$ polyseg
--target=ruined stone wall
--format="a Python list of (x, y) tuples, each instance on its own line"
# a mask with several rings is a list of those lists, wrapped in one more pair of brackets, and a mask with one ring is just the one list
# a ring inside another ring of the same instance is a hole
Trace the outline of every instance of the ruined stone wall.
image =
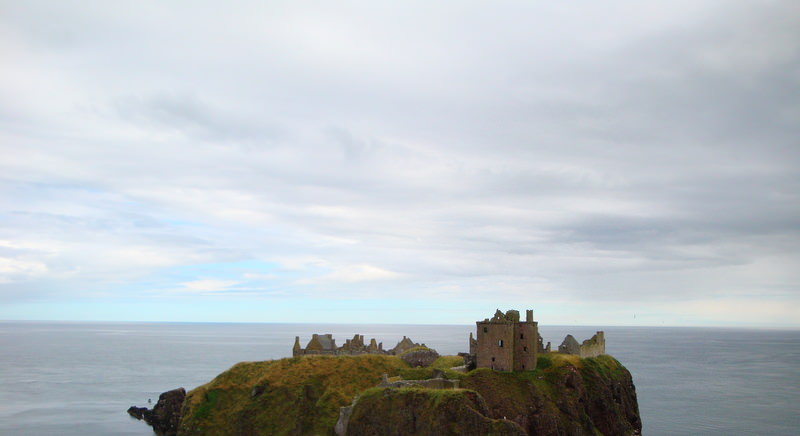
[(503, 371), (512, 371), (514, 368), (513, 363), (515, 339), (514, 341), (515, 323), (495, 322), (477, 322), (478, 331), (476, 348), (477, 362), (477, 367), (483, 367)]
[(558, 348), (559, 353), (577, 355), (583, 358), (594, 357), (605, 354), (605, 340), (603, 331), (598, 331), (592, 338), (585, 340), (579, 344), (572, 335), (567, 335), (562, 343)]
[(336, 347), (336, 343), (331, 334), (313, 334), (311, 339), (305, 348), (301, 348), (298, 335), (296, 336), (293, 348), (293, 356), (296, 357), (306, 355), (351, 355), (374, 354), (400, 354), (404, 351), (417, 347), (423, 347), (426, 345), (413, 342), (411, 339), (404, 336), (394, 349), (386, 351), (383, 347), (383, 343), (378, 343), (373, 337), (367, 344), (363, 335), (356, 334), (352, 339), (347, 339), (345, 343), (340, 347)]
[(605, 340), (603, 331), (598, 331), (593, 337), (582, 342), (580, 346), (580, 357), (584, 358), (593, 357), (605, 354)]
[(514, 338), (514, 342), (513, 371), (521, 371), (532, 370), (536, 368), (538, 341), (538, 325), (534, 322), (522, 322), (515, 325)]
[(409, 338), (403, 335), (403, 338), (395, 347), (388, 351), (389, 354), (394, 355), (399, 355), (413, 348), (424, 346), (424, 344), (415, 343)]
[(440, 378), (433, 378), (435, 379), (419, 380), (402, 380), (391, 382), (383, 383), (378, 386), (382, 387), (401, 388), (420, 387), (430, 389), (459, 389), (459, 381)]
[(572, 335), (568, 334), (565, 338), (561, 345), (559, 345), (558, 349), (559, 353), (575, 355), (580, 355), (580, 344), (575, 339)]

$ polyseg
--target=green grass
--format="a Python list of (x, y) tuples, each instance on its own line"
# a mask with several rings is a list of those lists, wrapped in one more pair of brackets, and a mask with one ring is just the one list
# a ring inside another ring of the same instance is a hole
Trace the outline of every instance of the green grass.
[(272, 361), (239, 363), (210, 382), (189, 392), (185, 403), (181, 427), (186, 429), (185, 434), (224, 435), (228, 434), (277, 435), (331, 435), (340, 407), (349, 405), (355, 396), (376, 395), (386, 391), (377, 387), (384, 373), (394, 379), (423, 380), (432, 378), (435, 369), (443, 369), (446, 378), (460, 380), (461, 390), (436, 390), (409, 388), (427, 391), (422, 394), (415, 392), (407, 395), (423, 395), (418, 398), (438, 407), (442, 402), (455, 401), (465, 392), (478, 392), (499, 416), (526, 416), (531, 404), (540, 404), (546, 412), (562, 416), (556, 405), (565, 399), (573, 401), (576, 394), (562, 389), (567, 376), (579, 372), (588, 391), (600, 390), (609, 378), (619, 377), (627, 371), (610, 355), (587, 359), (556, 353), (539, 354), (536, 371), (500, 372), (482, 368), (466, 373), (452, 371), (447, 368), (460, 365), (464, 362), (459, 356), (442, 356), (429, 368), (411, 368), (397, 356), (379, 355), (339, 356), (306, 356)]
[(535, 367), (539, 370), (544, 370), (544, 369), (552, 367), (553, 363), (553, 361), (551, 357), (546, 355), (541, 355), (537, 357), (537, 367)]
[(219, 397), (220, 390), (213, 389), (206, 392), (204, 396), (205, 401), (198, 406), (195, 411), (194, 417), (198, 419), (204, 419), (208, 417), (211, 411), (216, 404)]
[[(252, 434), (327, 434), (338, 418), (339, 408), (350, 404), (356, 394), (379, 383), (383, 372), (394, 377), (409, 366), (396, 356), (374, 355), (355, 356), (310, 356), (261, 362), (245, 362), (237, 364), (208, 383), (195, 389), (188, 393), (181, 425), (201, 434), (233, 434), (243, 428), (252, 429)], [(254, 387), (259, 387), (263, 391), (260, 395), (252, 396)]]
[(464, 361), (463, 357), (459, 356), (441, 356), (428, 367), (436, 369), (447, 369), (464, 365)]

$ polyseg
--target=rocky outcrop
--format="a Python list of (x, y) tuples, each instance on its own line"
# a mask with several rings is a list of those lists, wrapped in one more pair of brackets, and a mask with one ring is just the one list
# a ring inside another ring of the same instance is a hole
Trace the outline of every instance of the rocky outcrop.
[(581, 436), (610, 435), (631, 436), (642, 434), (635, 391), (629, 372), (615, 360), (607, 356), (596, 359), (581, 359), (565, 356), (548, 356), (543, 358), (542, 365), (548, 368), (542, 371), (511, 373), (480, 369), (461, 378), (459, 386), (467, 389), (444, 390), (420, 389), (376, 389), (364, 392), (348, 409), (349, 415), (340, 436), (363, 436), (383, 434), (427, 434), (480, 435), (499, 434), (559, 436), (564, 435)]
[(128, 409), (128, 413), (139, 420), (143, 420), (152, 427), (154, 432), (160, 436), (171, 436), (177, 434), (181, 416), (181, 409), (186, 396), (186, 392), (184, 388), (178, 388), (161, 394), (158, 401), (152, 410), (142, 407), (137, 407), (133, 406)]
[(374, 388), (363, 393), (353, 407), (345, 433), (346, 436), (403, 436), (407, 435), (426, 436), (528, 436), (518, 424), (507, 420), (489, 418), (490, 412), (484, 400), (475, 391), (458, 390), (401, 389), (384, 388)]
[(216, 434), (248, 436), (253, 435), (415, 435), (588, 436), (633, 436), (642, 434), (635, 389), (630, 374), (615, 358), (606, 355), (585, 359), (571, 355), (548, 353), (540, 356), (536, 371), (503, 372), (482, 368), (467, 373), (427, 368), (411, 368), (397, 356), (376, 355), (346, 356), (309, 356), (265, 362), (239, 363), (209, 383), (191, 391), (183, 402), (182, 417), (179, 401), (183, 392), (178, 390), (163, 394), (153, 411), (129, 410), (132, 415), (158, 416), (157, 424), (151, 424), (158, 434), (199, 435)]
[(495, 418), (504, 417), (517, 423), (530, 435), (563, 435), (586, 436), (599, 434), (627, 436), (640, 435), (642, 427), (634, 385), (630, 373), (612, 357), (606, 355), (588, 359), (581, 359), (571, 356), (551, 355), (543, 358), (540, 363), (549, 368), (536, 371), (540, 374), (532, 378), (522, 373), (505, 373), (482, 369), (471, 372), (461, 383), (461, 387), (475, 390), (485, 399), (491, 411), (490, 416)]

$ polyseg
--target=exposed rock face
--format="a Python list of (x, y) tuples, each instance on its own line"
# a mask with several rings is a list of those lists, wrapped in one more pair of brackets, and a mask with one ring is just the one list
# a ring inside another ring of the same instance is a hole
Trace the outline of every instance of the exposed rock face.
[(575, 359), (581, 365), (567, 364), (532, 380), (526, 379), (518, 373), (505, 373), (483, 370), (474, 371), (460, 384), (463, 388), (475, 390), (485, 399), (491, 410), (490, 417), (504, 417), (517, 423), (530, 435), (576, 435), (595, 435), (598, 431), (604, 435), (641, 435), (641, 424), (635, 390), (630, 373), (610, 356), (602, 356), (595, 359)]
[(463, 390), (438, 390), (377, 388), (366, 391), (354, 405), (345, 434), (349, 436), (404, 436), (408, 435), (427, 436), (483, 436), (487, 435), (500, 436), (527, 436), (524, 430), (516, 423), (506, 420), (489, 418), (489, 409), (481, 397), (475, 392)]
[(641, 427), (635, 391), (629, 372), (612, 358), (605, 356), (599, 359), (565, 359), (557, 369), (541, 371), (539, 377), (531, 378), (531, 373), (508, 373), (482, 369), (469, 374), (461, 380), (461, 389), (447, 391), (400, 389), (368, 390), (351, 406), (345, 432), (339, 435), (360, 436), (384, 434), (457, 434), (478, 435), (503, 434), (549, 436), (641, 435)]
[(184, 388), (178, 388), (161, 394), (158, 401), (152, 410), (146, 408), (134, 407), (129, 408), (128, 412), (131, 416), (144, 421), (151, 426), (156, 434), (162, 436), (171, 436), (177, 434), (181, 416), (181, 408), (187, 393)]

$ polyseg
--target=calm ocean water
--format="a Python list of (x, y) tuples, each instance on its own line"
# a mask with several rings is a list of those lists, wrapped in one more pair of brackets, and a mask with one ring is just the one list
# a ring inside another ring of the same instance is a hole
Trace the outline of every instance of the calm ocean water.
[[(129, 417), (125, 411), (130, 405), (146, 406), (149, 398), (155, 402), (161, 392), (180, 386), (190, 389), (208, 381), (237, 362), (289, 357), (295, 334), (306, 342), (312, 333), (333, 333), (339, 344), (356, 333), (381, 340), (388, 349), (405, 335), (450, 355), (467, 349), (467, 335), (475, 326), (254, 324), (70, 323), (0, 322), (0, 435), (76, 435), (87, 436), (114, 435), (153, 435), (146, 425)], [(800, 435), (800, 331), (688, 328), (645, 328), (605, 327), (608, 353), (616, 357), (632, 372), (638, 395), (644, 435)], [(542, 326), (541, 335), (556, 346), (568, 332), (580, 340), (590, 337), (597, 329), (590, 327)]]

